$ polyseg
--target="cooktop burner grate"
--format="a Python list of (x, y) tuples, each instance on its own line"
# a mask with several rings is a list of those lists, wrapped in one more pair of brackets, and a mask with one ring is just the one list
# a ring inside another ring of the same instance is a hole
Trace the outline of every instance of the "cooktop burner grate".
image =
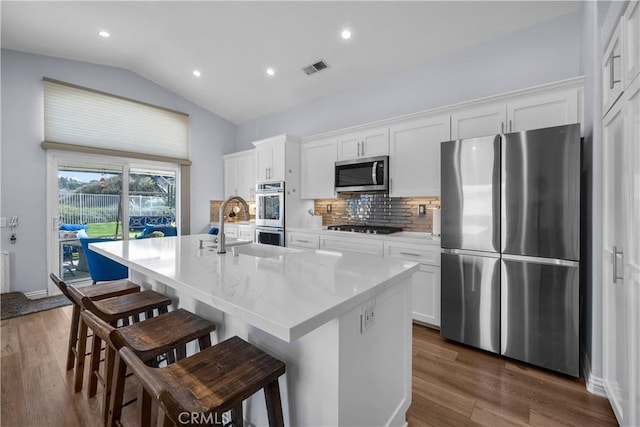
[(343, 225), (333, 225), (328, 227), (329, 230), (340, 231), (344, 231), (364, 233), (371, 234), (390, 234), (402, 231), (402, 228), (385, 226), (365, 225), (350, 225), (347, 224)]

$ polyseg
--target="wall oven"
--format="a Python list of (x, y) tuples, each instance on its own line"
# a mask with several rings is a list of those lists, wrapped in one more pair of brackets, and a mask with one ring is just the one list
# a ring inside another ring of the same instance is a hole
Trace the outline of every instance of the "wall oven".
[(256, 243), (273, 245), (278, 246), (285, 246), (285, 233), (284, 228), (274, 227), (256, 227), (256, 236), (255, 241)]
[(256, 226), (278, 227), (284, 228), (285, 222), (285, 194), (284, 192), (285, 182), (276, 182), (274, 183), (266, 183), (258, 184), (256, 190)]
[(379, 156), (377, 157), (363, 158), (351, 160), (339, 161), (335, 163), (335, 190), (337, 193), (344, 192), (381, 192), (388, 191), (388, 170), (389, 156)]

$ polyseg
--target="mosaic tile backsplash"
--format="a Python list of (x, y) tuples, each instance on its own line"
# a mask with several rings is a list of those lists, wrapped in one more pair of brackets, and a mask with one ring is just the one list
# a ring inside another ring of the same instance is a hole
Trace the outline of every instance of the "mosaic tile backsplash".
[[(339, 199), (323, 199), (315, 200), (314, 206), (315, 214), (323, 217), (323, 226), (344, 224), (355, 225), (378, 225), (400, 227), (405, 231), (426, 232), (432, 232), (432, 209), (441, 207), (439, 197), (427, 198), (390, 198), (387, 193), (373, 193), (371, 194), (353, 194)], [(426, 205), (427, 213), (423, 216), (418, 216), (418, 207), (421, 203)]]

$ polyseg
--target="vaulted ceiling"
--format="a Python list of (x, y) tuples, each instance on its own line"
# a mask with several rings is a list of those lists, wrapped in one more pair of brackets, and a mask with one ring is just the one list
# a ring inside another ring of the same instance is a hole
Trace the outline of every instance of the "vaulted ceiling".
[[(2, 48), (85, 61), (128, 69), (237, 124), (292, 107), (344, 89), (361, 81), (410, 67), (426, 60), (576, 11), (581, 5), (576, 1), (393, 1), (319, 2), (168, 1), (118, 2), (104, 1), (41, 2), (1, 1), (1, 38)], [(324, 59), (330, 68), (307, 76), (301, 68)], [(348, 28), (352, 34), (351, 39), (342, 39), (341, 32)], [(107, 38), (97, 35), (102, 29), (111, 35)], [(268, 67), (274, 69), (273, 77), (266, 73)], [(194, 69), (200, 71), (200, 77), (193, 76)]]

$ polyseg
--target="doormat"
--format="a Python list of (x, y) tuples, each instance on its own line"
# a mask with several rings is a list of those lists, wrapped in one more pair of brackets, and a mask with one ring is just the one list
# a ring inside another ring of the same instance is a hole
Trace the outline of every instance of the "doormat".
[(0, 293), (0, 319), (3, 320), (43, 311), (70, 305), (71, 303), (65, 295), (60, 295), (31, 300), (26, 297), (23, 293), (19, 292)]

